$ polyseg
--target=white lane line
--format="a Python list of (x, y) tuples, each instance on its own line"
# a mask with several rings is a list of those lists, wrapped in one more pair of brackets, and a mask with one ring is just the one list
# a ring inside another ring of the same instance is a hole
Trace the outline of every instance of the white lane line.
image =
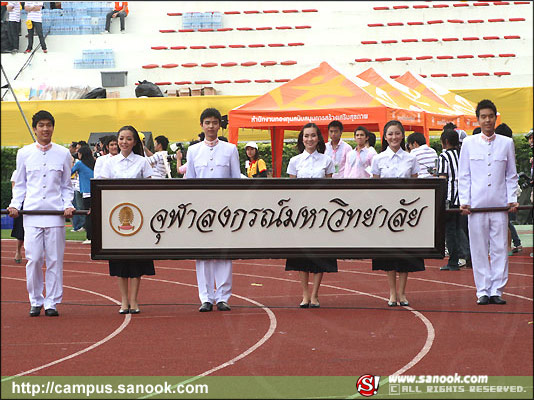
[[(113, 332), (101, 340), (86, 348), (67, 356), (38, 367), (17, 374), (13, 376), (7, 377), (1, 380), (1, 382), (7, 381), (15, 378), (15, 377), (27, 375), (43, 369), (60, 363), (78, 356), (91, 350), (107, 342), (124, 330), (131, 320), (131, 314), (126, 314), (122, 324)], [(65, 288), (82, 291), (102, 297), (120, 306), (120, 302), (104, 294), (88, 290), (70, 286), (64, 285)], [(1, 279), (11, 279), (25, 282), (27, 280), (19, 278), (3, 277)]]

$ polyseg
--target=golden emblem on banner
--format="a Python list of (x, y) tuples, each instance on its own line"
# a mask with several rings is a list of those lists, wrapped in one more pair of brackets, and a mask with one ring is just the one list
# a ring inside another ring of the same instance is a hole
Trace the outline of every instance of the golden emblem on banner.
[(112, 229), (118, 234), (124, 236), (131, 236), (137, 233), (141, 228), (143, 224), (143, 215), (140, 209), (135, 205), (131, 203), (121, 203), (113, 208), (109, 216), (109, 222)]

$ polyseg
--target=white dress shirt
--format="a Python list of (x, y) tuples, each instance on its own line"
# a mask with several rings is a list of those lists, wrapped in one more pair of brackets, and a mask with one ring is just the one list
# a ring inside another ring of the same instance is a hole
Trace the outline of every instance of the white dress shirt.
[[(20, 210), (24, 201), (24, 210), (52, 210), (63, 211), (68, 208), (73, 208), (72, 201), (74, 194), (71, 182), (71, 156), (69, 150), (55, 143), (46, 151), (39, 150), (34, 142), (20, 149), (17, 153), (15, 184), (13, 188), (13, 196), (9, 206)], [(65, 220), (64, 215), (24, 215), (24, 222), (25, 226), (45, 227), (64, 226)]]
[(371, 176), (370, 171), (373, 158), (377, 155), (376, 150), (372, 147), (365, 147), (359, 151), (356, 148), (348, 153), (346, 159), (346, 163), (344, 171), (344, 178), (370, 178)]
[(346, 161), (346, 157), (348, 153), (352, 150), (352, 147), (341, 139), (340, 139), (336, 148), (334, 150), (330, 140), (326, 145), (326, 149), (324, 154), (330, 157), (334, 163), (335, 170), (333, 174), (332, 178), (336, 179), (344, 177), (344, 172)]
[(117, 155), (109, 158), (104, 165), (101, 172), (101, 178), (122, 179), (151, 178), (152, 174), (152, 168), (145, 157), (137, 155), (132, 151), (126, 158), (120, 153)]
[(188, 179), (193, 178), (240, 178), (241, 174), (237, 147), (233, 144), (219, 140), (215, 146), (210, 147), (203, 142), (201, 142), (189, 147), (187, 153), (187, 169), (185, 177)]
[(311, 154), (305, 150), (300, 154), (290, 159), (287, 171), (288, 175), (294, 175), (298, 178), (323, 178), (328, 174), (332, 174), (335, 172), (335, 168), (333, 160), (325, 154), (321, 154), (316, 150)]
[(94, 178), (102, 178), (102, 171), (106, 162), (112, 155), (108, 153), (108, 154), (98, 157), (95, 162), (94, 169)]
[(374, 157), (372, 161), (371, 172), (374, 175), (378, 175), (382, 178), (409, 178), (413, 175), (418, 173), (420, 169), (417, 159), (414, 156), (400, 148), (396, 153), (392, 151), (389, 145), (386, 150)]
[(464, 139), (460, 153), (459, 168), (459, 196), (461, 205), (469, 205), (474, 208), (479, 207), (502, 207), (517, 201), (517, 186), (518, 178), (516, 169), (514, 144), (512, 139), (501, 135), (495, 135), (494, 140), (487, 142), (482, 138), (481, 134)]

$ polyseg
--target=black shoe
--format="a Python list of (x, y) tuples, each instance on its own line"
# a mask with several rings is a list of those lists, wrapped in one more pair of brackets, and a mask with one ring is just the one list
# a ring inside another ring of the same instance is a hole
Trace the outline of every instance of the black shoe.
[(30, 317), (34, 317), (39, 316), (42, 308), (42, 306), (31, 306), (30, 312), (29, 313)]
[(460, 269), (459, 267), (449, 266), (450, 265), (446, 265), (442, 267), (441, 266), (440, 271), (459, 271)]
[(46, 309), (45, 312), (45, 316), (59, 316), (59, 314), (57, 310), (55, 309)]
[(129, 313), (132, 314), (139, 314), (141, 312), (139, 308), (135, 309), (129, 309)]
[(479, 297), (477, 301), (477, 304), (480, 305), (485, 305), (489, 304), (490, 299), (489, 298), (487, 295), (482, 295), (484, 296)]
[(227, 302), (221, 301), (217, 303), (217, 309), (220, 311), (230, 311), (231, 309)]
[(400, 301), (400, 306), (409, 306), (409, 302), (407, 301)]
[(495, 296), (491, 296), (489, 299), (489, 303), (491, 304), (495, 304), (502, 305), (506, 304), (506, 301), (499, 296), (497, 295)]
[(318, 302), (316, 303), (310, 303), (310, 308), (320, 308), (320, 303)]
[(208, 302), (204, 302), (199, 309), (199, 312), (207, 312), (212, 311), (213, 305), (213, 304)]
[(299, 304), (299, 307), (302, 308), (308, 308), (310, 307), (310, 303), (309, 301), (307, 302), (303, 302)]
[(389, 307), (393, 307), (398, 306), (397, 302), (394, 302), (388, 301), (388, 305)]
[(119, 314), (128, 314), (130, 313), (130, 309), (129, 308), (123, 309), (122, 308), (119, 310)]

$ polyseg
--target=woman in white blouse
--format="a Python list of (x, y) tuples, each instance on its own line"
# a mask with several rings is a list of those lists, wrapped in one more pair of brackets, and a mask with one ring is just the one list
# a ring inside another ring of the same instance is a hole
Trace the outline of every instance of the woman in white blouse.
[[(382, 152), (373, 158), (371, 169), (374, 178), (418, 178), (419, 166), (416, 157), (405, 151), (405, 133), (404, 128), (400, 122), (395, 120), (391, 120), (385, 125), (382, 140)], [(372, 270), (383, 270), (387, 271), (388, 282), (390, 292), (388, 304), (389, 307), (398, 306), (397, 301), (399, 301), (401, 306), (408, 306), (409, 303), (406, 297), (405, 290), (408, 276), (408, 272), (421, 271), (425, 269), (423, 259), (416, 257), (408, 257), (400, 255), (394, 258), (384, 259), (372, 259)], [(397, 272), (399, 277), (398, 294), (397, 291), (396, 278)]]
[[(331, 178), (335, 170), (334, 163), (331, 158), (324, 154), (326, 146), (322, 135), (318, 127), (313, 123), (307, 123), (299, 133), (297, 146), (301, 154), (295, 156), (290, 159), (287, 171), (290, 178)], [(302, 308), (319, 308), (318, 292), (324, 272), (337, 272), (337, 260), (334, 258), (312, 258), (304, 256), (297, 258), (290, 258), (286, 260), (286, 271), (299, 271), (300, 280), (303, 292), (303, 299), (299, 306)], [(310, 295), (308, 287), (309, 276), (311, 272), (313, 275), (313, 287)]]
[[(115, 156), (108, 159), (103, 168), (102, 173), (102, 178), (123, 179), (151, 178), (152, 170), (148, 161), (144, 156), (142, 144), (137, 130), (132, 126), (123, 126), (118, 133), (118, 145), (121, 152)], [(137, 300), (141, 277), (143, 275), (155, 275), (154, 264), (152, 260), (109, 260), (109, 268), (110, 276), (115, 276), (119, 277), (119, 287), (121, 295), (121, 307), (119, 311), (120, 314), (136, 314), (140, 313), (139, 305)], [(130, 280), (130, 291), (129, 288), (129, 278)]]

